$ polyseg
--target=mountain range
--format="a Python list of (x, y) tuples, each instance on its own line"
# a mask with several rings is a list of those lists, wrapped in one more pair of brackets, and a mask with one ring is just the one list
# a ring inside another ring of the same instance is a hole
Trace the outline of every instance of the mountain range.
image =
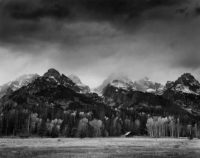
[[(121, 135), (129, 131), (137, 135), (144, 135), (148, 134), (147, 125), (148, 119), (153, 118), (154, 122), (157, 117), (169, 119), (165, 135), (173, 134), (185, 136), (187, 133), (187, 125), (196, 126), (200, 124), (200, 84), (189, 72), (182, 75), (175, 81), (170, 81), (163, 85), (152, 81), (146, 77), (140, 80), (134, 82), (125, 75), (111, 75), (98, 87), (92, 93), (89, 87), (82, 83), (80, 79), (74, 75), (67, 76), (54, 69), (49, 69), (44, 75), (40, 76), (36, 74), (22, 76), (0, 87), (0, 135), (20, 135), (26, 133), (33, 135), (58, 136), (74, 137), (79, 136), (116, 136)], [(178, 130), (176, 130), (170, 133), (172, 119)], [(179, 129), (180, 125), (183, 128)]]
[(128, 77), (126, 75), (112, 74), (106, 79), (105, 79), (101, 85), (94, 89), (95, 92), (99, 94), (102, 94), (105, 87), (110, 84), (111, 85), (120, 89), (120, 88), (126, 90), (132, 90), (130, 89), (137, 91), (145, 92), (154, 93), (158, 94), (162, 92), (164, 87), (162, 84), (151, 81), (148, 77), (145, 77), (141, 79), (134, 82)]

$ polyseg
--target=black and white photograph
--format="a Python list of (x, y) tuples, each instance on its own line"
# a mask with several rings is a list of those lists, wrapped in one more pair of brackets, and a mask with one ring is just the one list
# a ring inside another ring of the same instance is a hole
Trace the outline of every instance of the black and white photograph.
[(200, 0), (0, 0), (0, 158), (200, 158)]

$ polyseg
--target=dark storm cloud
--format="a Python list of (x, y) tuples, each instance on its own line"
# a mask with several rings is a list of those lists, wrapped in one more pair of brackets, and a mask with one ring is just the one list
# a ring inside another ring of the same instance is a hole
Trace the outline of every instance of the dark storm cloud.
[(70, 30), (63, 30), (63, 26), (71, 23), (75, 21), (95, 21), (99, 22), (104, 21), (111, 23), (115, 27), (119, 27), (123, 29), (129, 25), (133, 28), (138, 25), (138, 22), (141, 21), (141, 14), (150, 9), (158, 7), (167, 6), (171, 6), (179, 4), (185, 2), (185, 0), (27, 0), (2, 0), (0, 3), (0, 41), (4, 44), (13, 44), (22, 45), (25, 43), (34, 42), (35, 40), (51, 42), (63, 42), (71, 44), (75, 40), (77, 42), (76, 35), (72, 36)]
[(197, 15), (200, 15), (200, 7), (196, 7), (195, 11)]
[[(118, 71), (127, 73), (133, 78), (147, 76), (164, 81), (168, 78), (167, 72), (171, 72), (171, 78), (175, 79), (174, 75), (189, 70), (200, 68), (200, 58), (199, 54), (200, 47), (199, 43), (200, 39), (199, 34), (200, 21), (198, 0), (0, 0), (0, 70), (5, 78), (0, 80), (0, 82), (8, 80), (10, 76), (6, 73), (10, 71), (13, 76), (17, 76), (19, 74), (37, 72), (41, 74), (46, 71), (49, 67), (54, 67), (66, 73), (75, 73), (83, 77), (86, 82), (96, 84), (111, 73)], [(13, 63), (13, 67), (10, 67), (10, 63)]]
[(77, 18), (85, 16), (90, 17), (94, 17), (96, 20), (99, 16), (100, 19), (109, 19), (118, 18), (118, 16), (126, 16), (130, 18), (136, 16), (140, 15), (140, 13), (151, 8), (159, 6), (166, 6), (179, 4), (185, 2), (185, 0), (28, 0), (30, 1), (24, 0), (2, 0), (1, 4), (3, 12), (10, 15), (11, 17), (19, 19), (35, 19), (48, 16), (58, 18)]

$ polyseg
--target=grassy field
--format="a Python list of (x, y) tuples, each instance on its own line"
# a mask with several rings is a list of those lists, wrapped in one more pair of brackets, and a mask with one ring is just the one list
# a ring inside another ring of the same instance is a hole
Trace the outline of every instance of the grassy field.
[(200, 140), (196, 139), (193, 140), (183, 139), (159, 138), (161, 139), (151, 138), (93, 138), (95, 139), (87, 138), (83, 139), (69, 138), (63, 138), (51, 139), (47, 138), (19, 139), (8, 139), (0, 139), (0, 158), (180, 158), (200, 158)]

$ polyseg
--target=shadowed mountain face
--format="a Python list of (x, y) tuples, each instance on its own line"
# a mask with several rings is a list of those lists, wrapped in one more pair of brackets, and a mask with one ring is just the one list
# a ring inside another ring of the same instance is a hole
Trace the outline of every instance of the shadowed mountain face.
[(200, 98), (200, 85), (199, 83), (191, 74), (187, 73), (185, 74), (184, 74), (180, 77), (174, 82), (168, 82), (165, 87), (165, 90), (163, 96), (164, 97), (174, 102), (183, 108), (191, 113), (198, 115), (200, 115), (200, 104), (199, 106)]
[(53, 84), (56, 85), (62, 85), (62, 86), (70, 88), (77, 92), (80, 92), (80, 89), (73, 81), (63, 74), (60, 74), (57, 70), (53, 69), (49, 69), (43, 76), (42, 79), (46, 79), (46, 81), (50, 82), (49, 85)]
[(162, 96), (153, 94), (151, 93), (146, 93), (138, 91), (128, 91), (121, 89), (117, 89), (117, 88), (110, 85), (108, 85), (105, 89), (103, 94), (108, 105), (119, 110), (121, 109), (129, 111), (130, 110), (134, 111), (137, 113), (144, 113), (148, 115), (157, 116), (161, 115), (162, 116), (167, 116), (174, 115), (178, 116), (182, 115), (184, 117), (189, 117), (193, 115), (191, 114), (178, 105), (174, 103), (174, 102), (167, 99)]

